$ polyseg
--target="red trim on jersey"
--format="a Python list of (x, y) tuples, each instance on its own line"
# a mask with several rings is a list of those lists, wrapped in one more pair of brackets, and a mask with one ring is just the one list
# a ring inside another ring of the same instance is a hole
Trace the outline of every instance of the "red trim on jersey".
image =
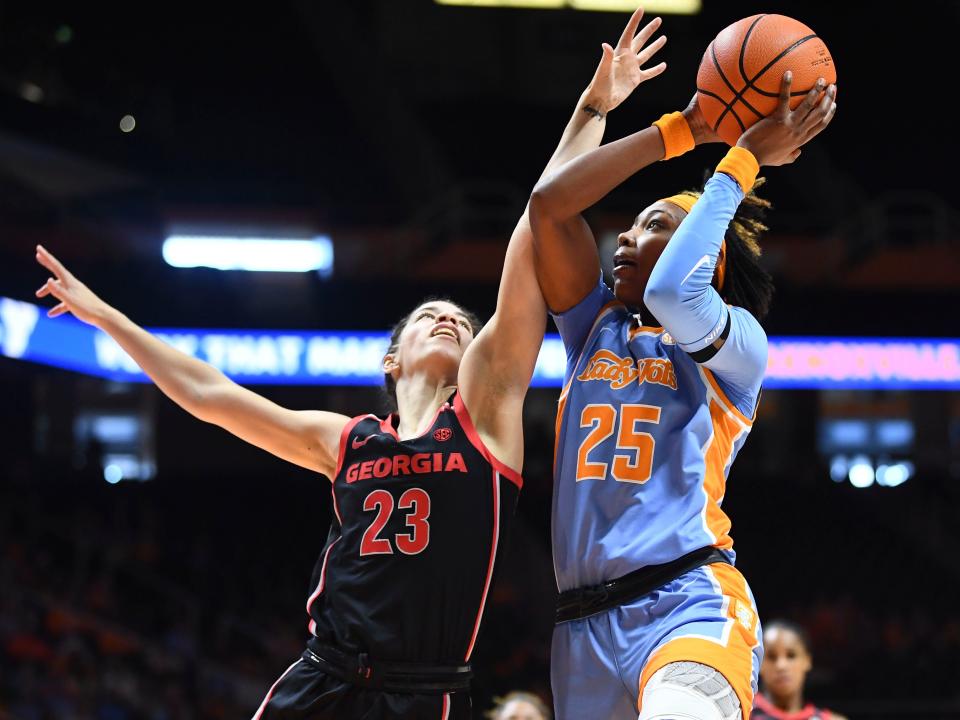
[(809, 703), (801, 710), (793, 713), (789, 713), (781, 710), (776, 707), (762, 694), (757, 694), (754, 700), (754, 707), (777, 720), (808, 720), (819, 712), (825, 720), (827, 720), (832, 716), (826, 711), (816, 708), (813, 704)]
[(339, 443), (338, 460), (335, 473), (331, 481), (331, 492), (333, 508), (339, 524), (343, 526), (342, 519), (338, 508), (336, 496), (334, 489), (335, 479), (341, 472), (346, 453), (347, 441), (352, 430), (364, 419), (372, 419), (379, 422), (379, 418), (371, 414), (352, 417), (342, 429)]
[[(326, 550), (321, 568), (320, 579), (319, 577), (318, 585), (313, 594), (309, 597), (306, 606), (307, 615), (310, 616), (312, 603), (322, 594), (325, 584), (325, 576), (328, 558), (333, 546), (343, 538), (340, 536), (329, 545)], [(314, 634), (315, 627), (310, 627), (311, 634)], [(314, 620), (311, 619), (311, 626)]]
[(342, 518), (339, 512), (336, 495), (333, 484), (331, 484), (331, 491), (332, 505), (338, 522), (342, 530), (343, 525)]
[(485, 584), (473, 632), (465, 657), (464, 662), (469, 661), (477, 636), (492, 578), (494, 565), (498, 547), (499, 535), (500, 473), (494, 468), (492, 475), (493, 521), (493, 530), (488, 568)]
[(340, 474), (345, 456), (347, 439), (350, 433), (359, 422), (365, 419), (370, 418), (376, 420), (380, 419), (370, 413), (365, 415), (357, 416), (350, 419), (346, 424), (341, 432), (339, 444), (338, 459), (335, 472), (331, 482), (334, 482), (336, 477)]
[(287, 669), (275, 682), (271, 687), (256, 713), (251, 720), (260, 720), (261, 717), (277, 686), (280, 682), (301, 660), (299, 659), (290, 665)]
[(493, 467), (503, 476), (515, 484), (518, 488), (522, 489), (523, 481), (521, 474), (506, 465), (493, 456), (481, 439), (474, 425), (459, 393), (454, 398), (453, 409), (470, 442)]
[(444, 693), (442, 701), (442, 709), (441, 720), (449, 720), (450, 702), (450, 697), (449, 693)]
[(380, 421), (380, 426), (383, 431), (393, 436), (395, 440), (399, 441), (399, 437), (397, 432), (393, 425), (393, 419), (396, 414), (392, 413)]
[[(423, 433), (415, 437), (407, 439), (411, 441), (424, 438), (427, 434), (433, 428), (440, 413), (449, 407), (449, 402), (444, 402), (438, 406), (435, 413)], [(392, 413), (380, 421), (381, 429), (385, 432), (391, 434), (399, 443), (401, 440), (396, 430), (393, 426), (393, 418), (398, 416), (394, 413)]]

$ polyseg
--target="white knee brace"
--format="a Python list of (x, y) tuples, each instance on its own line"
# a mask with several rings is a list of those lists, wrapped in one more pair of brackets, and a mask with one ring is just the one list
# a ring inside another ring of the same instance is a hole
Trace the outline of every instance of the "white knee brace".
[(717, 670), (704, 664), (693, 662), (676, 662), (668, 664), (653, 674), (644, 689), (639, 720), (740, 720), (741, 708), (738, 697), (725, 677)]

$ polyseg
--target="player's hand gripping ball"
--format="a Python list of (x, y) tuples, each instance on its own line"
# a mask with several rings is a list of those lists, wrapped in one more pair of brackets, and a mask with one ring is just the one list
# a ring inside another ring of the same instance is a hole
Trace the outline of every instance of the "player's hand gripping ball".
[(821, 76), (826, 80), (824, 87), (837, 83), (836, 69), (828, 47), (809, 27), (790, 17), (771, 14), (747, 17), (732, 24), (720, 32), (707, 49), (701, 61), (697, 77), (697, 100), (706, 121), (727, 144), (733, 146), (744, 131), (776, 108), (782, 78), (787, 69), (793, 72), (790, 108), (795, 109)]

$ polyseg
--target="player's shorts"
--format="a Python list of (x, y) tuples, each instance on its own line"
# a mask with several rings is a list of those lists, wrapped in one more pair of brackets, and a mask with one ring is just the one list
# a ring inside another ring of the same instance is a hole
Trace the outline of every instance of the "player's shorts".
[(551, 674), (556, 720), (602, 719), (607, 720), (636, 720), (643, 689), (652, 674), (670, 662), (697, 661), (721, 671), (739, 698), (744, 720), (749, 719), (762, 656), (762, 636), (753, 595), (743, 576), (731, 564), (715, 563), (693, 569), (648, 594), (595, 615), (557, 624), (553, 636)]
[(366, 687), (343, 680), (322, 667), (308, 649), (299, 660), (289, 667), (273, 685), (252, 720), (344, 720), (348, 718), (362, 718), (370, 720), (471, 720), (472, 714), (469, 690), (421, 693), (388, 691)]

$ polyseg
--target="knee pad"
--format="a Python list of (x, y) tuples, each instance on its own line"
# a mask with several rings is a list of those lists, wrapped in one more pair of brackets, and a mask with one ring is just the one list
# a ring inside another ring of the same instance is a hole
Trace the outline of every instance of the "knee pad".
[(638, 720), (741, 720), (741, 705), (734, 690), (722, 673), (711, 667), (698, 662), (672, 662), (655, 672), (644, 688), (641, 705), (642, 709)]

